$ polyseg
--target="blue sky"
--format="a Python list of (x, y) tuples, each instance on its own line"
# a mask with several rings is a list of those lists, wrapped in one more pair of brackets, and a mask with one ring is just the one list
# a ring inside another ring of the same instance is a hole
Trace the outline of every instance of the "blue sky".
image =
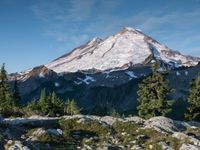
[(78, 46), (86, 42), (94, 37), (104, 38), (119, 31), (125, 26), (141, 29), (144, 33), (148, 34), (169, 47), (175, 50), (178, 50), (183, 53), (200, 57), (200, 0), (0, 0), (0, 63), (6, 62), (7, 71), (12, 72), (21, 71), (41, 64), (45, 64)]

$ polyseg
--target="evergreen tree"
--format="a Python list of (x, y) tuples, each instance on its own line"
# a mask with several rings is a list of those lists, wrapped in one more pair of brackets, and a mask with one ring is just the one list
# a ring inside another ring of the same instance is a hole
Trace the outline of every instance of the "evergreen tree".
[(198, 76), (195, 81), (191, 84), (191, 87), (188, 99), (188, 103), (189, 105), (187, 109), (188, 110), (186, 114), (185, 113), (185, 117), (187, 120), (191, 120), (200, 121), (200, 76)]
[(51, 94), (51, 105), (52, 103), (51, 107), (50, 114), (54, 116), (63, 115), (64, 113), (64, 105), (62, 101), (58, 98), (55, 92), (54, 92), (52, 93)]
[(7, 73), (5, 69), (5, 64), (3, 64), (0, 70), (0, 109), (3, 110), (8, 110), (12, 108), (11, 96), (9, 90), (7, 75)]
[(40, 115), (57, 116), (60, 116), (65, 114), (66, 113), (71, 115), (80, 114), (80, 110), (75, 101), (76, 100), (69, 100), (65, 103), (63, 103), (63, 101), (58, 98), (55, 92), (49, 93), (47, 96), (45, 88), (41, 92), (40, 97), (38, 101), (34, 100), (29, 103), (26, 108), (29, 112), (27, 112), (27, 115), (31, 115), (35, 114)]
[(78, 107), (76, 102), (74, 101), (76, 100), (68, 100), (66, 104), (65, 112), (70, 115), (73, 115), (80, 114), (80, 108)]
[(27, 109), (26, 114), (31, 115), (32, 115), (36, 114), (41, 115), (41, 108), (38, 101), (34, 100), (33, 100), (29, 102), (26, 108)]
[(14, 105), (16, 106), (20, 106), (20, 101), (21, 99), (19, 91), (18, 82), (15, 78), (14, 85), (12, 95)]
[(32, 101), (28, 104), (27, 109), (32, 111), (32, 114), (44, 115), (53, 116), (59, 116), (64, 115), (64, 104), (57, 96), (55, 92), (49, 93), (47, 96), (46, 91), (44, 88), (42, 91), (41, 89), (41, 92), (40, 97), (38, 101)]
[(120, 118), (120, 114), (114, 109), (111, 113), (111, 116), (116, 118)]
[(168, 94), (172, 91), (171, 90), (168, 85), (168, 81), (166, 80), (165, 79), (163, 75), (157, 71), (158, 67), (159, 66), (154, 66), (153, 69), (153, 74), (145, 79), (143, 80), (141, 84), (139, 84), (138, 96), (139, 106), (137, 107), (138, 111), (138, 115), (147, 119), (151, 117), (158, 116), (164, 116), (171, 111), (171, 107), (173, 103), (173, 101), (167, 99)]
[(39, 102), (43, 103), (41, 102), (46, 102), (47, 95), (46, 94), (46, 89), (45, 88), (41, 90), (39, 101)]
[(46, 115), (48, 112), (50, 105), (49, 107), (50, 103), (50, 97), (47, 97), (46, 93), (46, 89), (42, 89), (41, 92), (39, 100), (39, 102), (38, 102), (41, 109), (41, 113), (44, 115)]

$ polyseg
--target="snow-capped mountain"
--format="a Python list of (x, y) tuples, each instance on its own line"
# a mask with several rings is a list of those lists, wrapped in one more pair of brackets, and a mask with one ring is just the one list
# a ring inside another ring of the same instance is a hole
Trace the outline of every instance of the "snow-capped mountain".
[[(71, 52), (58, 58), (46, 65), (42, 65), (22, 72), (9, 75), (9, 81), (12, 86), (15, 79), (19, 80), (19, 88), (23, 104), (39, 97), (41, 90), (45, 88), (49, 92), (55, 91), (58, 96), (64, 100), (71, 99), (75, 99), (81, 108), (88, 113), (93, 114), (114, 109), (122, 113), (136, 110), (137, 102), (137, 97), (138, 85), (144, 78), (152, 73), (151, 65), (156, 61), (161, 64), (160, 70), (167, 68), (173, 68), (167, 72), (166, 77), (169, 81), (170, 87), (176, 91), (170, 95), (172, 99), (177, 100), (181, 99), (181, 105), (176, 108), (181, 109), (180, 106), (185, 106), (184, 102), (186, 101), (191, 81), (198, 75), (200, 69), (199, 58), (189, 56), (185, 56), (176, 51), (174, 51), (138, 30), (130, 28), (125, 28), (120, 32), (103, 40), (96, 38), (93, 39), (87, 43), (75, 49)], [(184, 114), (181, 110), (179, 114)]]
[(109, 37), (104, 40), (97, 38), (93, 39), (87, 43), (75, 49), (68, 54), (64, 55), (57, 59), (46, 65), (45, 66), (50, 69), (58, 73), (67, 72), (76, 72), (80, 70), (92, 70), (92, 69), (100, 71), (113, 70), (118, 69), (118, 70), (122, 69), (126, 69), (131, 66), (142, 65), (147, 64), (154, 61), (161, 61), (171, 66), (176, 67), (188, 66), (188, 67), (197, 65), (200, 59), (194, 57), (182, 55), (181, 53), (172, 50), (166, 46), (158, 42), (152, 38), (143, 33), (139, 30), (136, 30), (132, 28), (126, 27), (120, 32), (115, 35)]

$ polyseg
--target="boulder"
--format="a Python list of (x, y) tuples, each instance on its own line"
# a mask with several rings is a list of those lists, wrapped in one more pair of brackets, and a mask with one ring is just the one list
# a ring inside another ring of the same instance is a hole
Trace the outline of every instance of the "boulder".
[(56, 136), (62, 136), (63, 135), (63, 131), (60, 129), (46, 129), (46, 130), (42, 128), (39, 128), (36, 130), (31, 134), (27, 140), (28, 141), (36, 141), (38, 138), (39, 137), (45, 134), (47, 135)]
[(121, 122), (126, 121), (120, 118), (116, 118), (111, 116), (104, 116), (106, 117), (101, 117), (99, 121), (104, 122), (109, 125), (112, 126), (116, 121), (120, 121)]
[(136, 123), (139, 124), (144, 124), (145, 120), (137, 116), (132, 116), (134, 117), (129, 117), (125, 118), (125, 121), (130, 122)]
[(60, 129), (48, 129), (46, 130), (47, 134), (55, 136), (62, 136), (63, 135), (63, 131)]
[(157, 117), (155, 117), (148, 119), (150, 120), (145, 121), (145, 128), (153, 128), (158, 131), (164, 133), (173, 133), (179, 131), (175, 124), (175, 122), (171, 119), (161, 116)]
[(5, 149), (12, 150), (30, 150), (28, 147), (23, 145), (21, 141), (13, 141), (9, 140), (5, 146)]
[(31, 136), (35, 136), (38, 137), (47, 133), (45, 129), (41, 128), (38, 128), (38, 129), (34, 131), (31, 135)]
[(172, 137), (176, 138), (182, 141), (187, 140), (189, 140), (192, 144), (193, 142), (195, 146), (196, 145), (200, 146), (200, 140), (196, 139), (197, 138), (192, 137), (180, 132), (176, 132), (172, 134)]
[(190, 144), (185, 144), (185, 143), (181, 145), (180, 150), (200, 150), (200, 146), (198, 146)]
[(173, 148), (168, 145), (166, 145), (168, 144), (163, 141), (162, 141), (158, 143), (161, 147), (163, 150), (173, 150)]

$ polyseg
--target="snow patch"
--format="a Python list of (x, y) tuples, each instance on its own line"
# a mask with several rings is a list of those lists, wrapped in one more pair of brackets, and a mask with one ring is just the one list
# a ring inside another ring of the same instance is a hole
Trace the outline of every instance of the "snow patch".
[(26, 70), (18, 73), (20, 74), (21, 75), (22, 75), (30, 73), (33, 69), (33, 68)]
[(45, 78), (45, 75), (41, 72), (39, 75), (40, 78)]
[(78, 85), (82, 84), (81, 80), (80, 82), (74, 81), (75, 84)]
[(129, 79), (136, 78), (138, 78), (134, 73), (133, 71), (127, 71), (125, 72), (129, 77)]
[(179, 71), (176, 71), (176, 76), (180, 76), (181, 75)]
[(141, 77), (145, 77), (147, 75), (145, 74), (140, 74)]
[(137, 28), (136, 30), (140, 32), (142, 32), (142, 30)]
[(155, 60), (151, 60), (151, 63), (155, 63), (156, 61)]
[(126, 30), (132, 31), (136, 31), (136, 30), (130, 27), (125, 27)]
[(160, 67), (158, 70), (159, 72), (163, 72), (166, 71), (164, 68)]
[(82, 81), (83, 82), (88, 85), (89, 84), (92, 82), (93, 82), (97, 81), (92, 77), (87, 75), (86, 74), (85, 79), (77, 78), (77, 79)]
[(59, 87), (61, 85), (57, 82), (54, 83), (55, 87)]
[(111, 71), (105, 71), (102, 73), (107, 75), (106, 76), (105, 78), (110, 78), (110, 75)]
[(185, 75), (188, 76), (188, 71), (185, 71)]

